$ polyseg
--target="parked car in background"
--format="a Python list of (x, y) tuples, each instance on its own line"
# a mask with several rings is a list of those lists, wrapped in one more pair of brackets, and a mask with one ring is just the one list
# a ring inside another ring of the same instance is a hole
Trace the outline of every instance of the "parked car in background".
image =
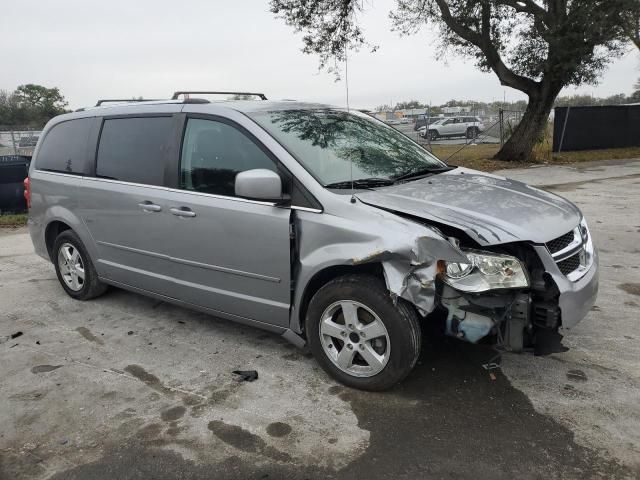
[(450, 117), (445, 119), (437, 124), (430, 125), (428, 128), (428, 134), (431, 141), (435, 140), (441, 137), (449, 137), (464, 136), (469, 139), (476, 138), (485, 130), (485, 125), (479, 117), (473, 116), (466, 116), (462, 117)]
[(419, 115), (414, 124), (414, 131), (418, 131), (421, 128), (441, 120), (443, 118), (439, 116), (435, 116), (429, 117), (425, 115)]
[(307, 344), (320, 365), (337, 380), (353, 388), (385, 390), (406, 377), (418, 361), (423, 328), (436, 324), (451, 336), (464, 341), (497, 343), (503, 350), (520, 352), (543, 335), (557, 335), (558, 328), (576, 325), (594, 306), (598, 285), (597, 253), (584, 218), (577, 206), (559, 196), (498, 176), (445, 164), (402, 133), (363, 113), (315, 104), (261, 101), (210, 102), (192, 97), (183, 101), (169, 100), (85, 109), (53, 118), (42, 133), (25, 183), (29, 212), (29, 229), (36, 253), (53, 263), (62, 289), (75, 300), (88, 300), (103, 294), (110, 285), (278, 333), (299, 346)]
[[(418, 129), (418, 134), (423, 138), (427, 138), (427, 133), (428, 129), (427, 126), (423, 126)], [(429, 124), (432, 125), (438, 125), (445, 121), (447, 119), (439, 119)]]

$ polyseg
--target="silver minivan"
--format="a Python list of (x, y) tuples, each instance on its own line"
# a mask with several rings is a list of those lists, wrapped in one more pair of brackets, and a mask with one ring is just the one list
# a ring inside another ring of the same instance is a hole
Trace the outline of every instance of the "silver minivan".
[(593, 306), (598, 289), (597, 255), (584, 217), (575, 205), (553, 194), (502, 177), (446, 165), (400, 132), (367, 115), (325, 105), (261, 100), (209, 102), (198, 97), (95, 107), (56, 117), (48, 123), (39, 140), (25, 185), (30, 208), (29, 229), (37, 253), (53, 263), (62, 287), (73, 299), (88, 300), (115, 286), (278, 333), (301, 347), (307, 345), (323, 368), (341, 382), (354, 388), (383, 390), (402, 380), (414, 367), (421, 349), (421, 329), (439, 324), (447, 334), (468, 342), (491, 342), (516, 353), (531, 347), (543, 335), (576, 325)]

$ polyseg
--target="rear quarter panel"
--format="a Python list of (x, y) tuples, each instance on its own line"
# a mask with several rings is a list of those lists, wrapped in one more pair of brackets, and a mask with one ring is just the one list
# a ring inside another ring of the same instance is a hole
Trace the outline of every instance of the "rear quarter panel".
[(29, 217), (29, 229), (36, 253), (46, 259), (50, 260), (45, 241), (46, 229), (53, 221), (60, 221), (68, 225), (80, 238), (91, 257), (96, 258), (97, 252), (92, 238), (88, 230), (76, 212), (78, 203), (78, 185), (82, 180), (81, 176), (70, 175), (51, 172), (38, 171), (32, 168), (30, 174), (31, 206)]

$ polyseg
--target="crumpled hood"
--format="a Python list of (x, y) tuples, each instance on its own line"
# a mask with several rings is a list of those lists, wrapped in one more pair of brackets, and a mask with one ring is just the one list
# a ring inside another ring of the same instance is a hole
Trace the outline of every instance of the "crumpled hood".
[(355, 194), (363, 203), (449, 225), (461, 229), (481, 245), (489, 245), (520, 241), (531, 241), (537, 243), (545, 243), (567, 233), (577, 226), (581, 218), (580, 210), (570, 202), (558, 196), (513, 180), (464, 168), (458, 168), (423, 179)]

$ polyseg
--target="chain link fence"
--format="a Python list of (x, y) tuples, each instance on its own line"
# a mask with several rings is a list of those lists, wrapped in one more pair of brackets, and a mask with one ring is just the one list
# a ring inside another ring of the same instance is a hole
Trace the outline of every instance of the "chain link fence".
[(377, 118), (387, 123), (428, 148), (432, 145), (459, 145), (488, 144), (503, 145), (510, 137), (522, 118), (524, 112), (519, 110), (500, 109), (495, 111), (483, 111), (472, 108), (466, 108), (459, 112), (442, 114), (437, 116), (429, 116), (428, 112), (416, 109), (405, 111), (401, 110), (390, 112), (379, 112), (372, 114)]
[(4, 127), (0, 125), (0, 155), (31, 156), (34, 150), (42, 130), (25, 127)]

